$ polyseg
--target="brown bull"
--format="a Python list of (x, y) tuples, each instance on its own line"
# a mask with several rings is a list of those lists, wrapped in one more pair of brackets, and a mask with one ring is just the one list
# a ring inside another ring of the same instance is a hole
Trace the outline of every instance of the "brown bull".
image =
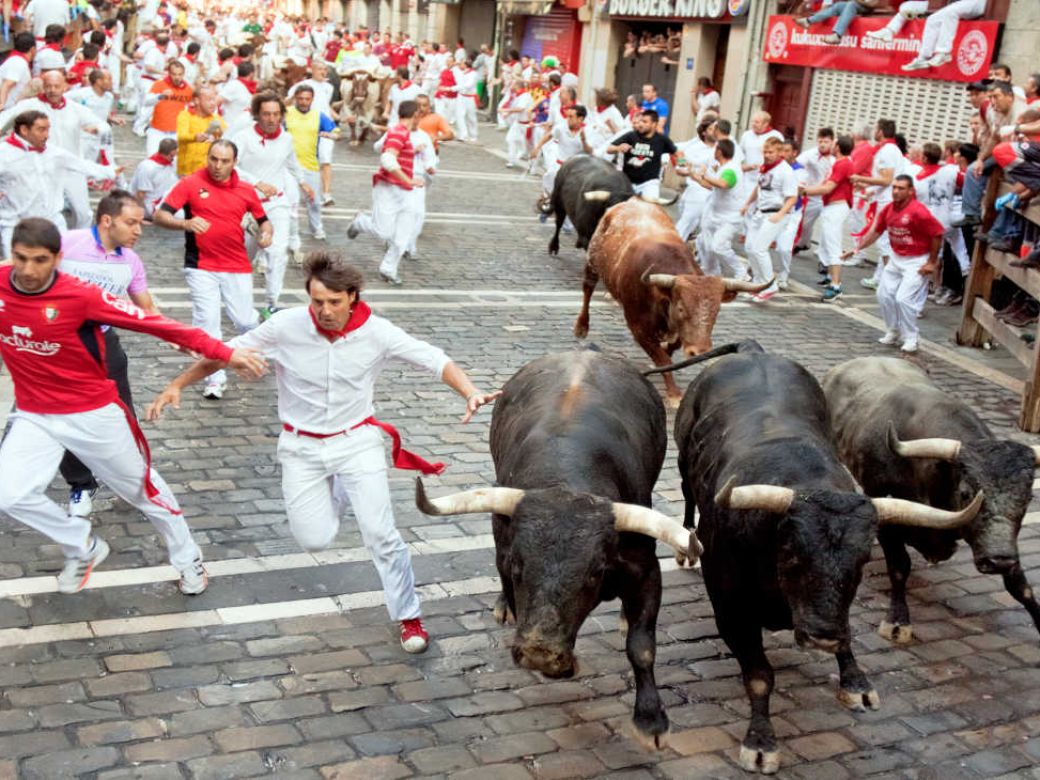
[(341, 83), (341, 93), (343, 97), (343, 103), (340, 111), (350, 129), (350, 146), (357, 146), (364, 141), (369, 129), (374, 129), (385, 123), (382, 114), (382, 108), (385, 104), (385, 96), (389, 89), (390, 79), (379, 79), (368, 71), (357, 70), (343, 75)]
[[(696, 356), (712, 348), (711, 334), (721, 303), (732, 301), (739, 291), (758, 292), (770, 284), (755, 285), (745, 281), (704, 275), (687, 244), (679, 236), (670, 217), (661, 207), (638, 199), (630, 199), (609, 209), (602, 218), (588, 246), (583, 287), (583, 305), (574, 327), (576, 337), (583, 338), (588, 334), (590, 298), (601, 276), (611, 295), (622, 307), (627, 324), (634, 338), (657, 366), (670, 365), (672, 353), (681, 346), (686, 356)], [(677, 407), (682, 394), (670, 373), (663, 373), (668, 403)]]

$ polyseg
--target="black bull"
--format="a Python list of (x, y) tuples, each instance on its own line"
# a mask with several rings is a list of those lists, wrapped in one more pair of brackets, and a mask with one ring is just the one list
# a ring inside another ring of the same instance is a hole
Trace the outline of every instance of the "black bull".
[(879, 357), (854, 359), (831, 369), (824, 382), (840, 456), (869, 495), (888, 495), (923, 502), (946, 509), (960, 508), (980, 489), (986, 495), (981, 510), (972, 523), (951, 531), (886, 528), (879, 533), (891, 583), (890, 610), (878, 633), (899, 644), (912, 640), (912, 626), (905, 593), (911, 564), (905, 545), (914, 547), (933, 563), (952, 557), (959, 539), (970, 545), (979, 572), (1002, 575), (1006, 590), (1026, 608), (1036, 626), (1040, 630), (1040, 608), (1019, 560), (1017, 537), (1033, 494), (1034, 471), (1040, 450), (1015, 441), (997, 439), (982, 419), (965, 402), (935, 386), (924, 371), (905, 360)]
[(670, 544), (685, 561), (693, 563), (699, 553), (696, 537), (674, 520), (651, 509), (651, 492), (662, 466), (666, 447), (666, 416), (660, 396), (629, 361), (592, 352), (549, 355), (525, 366), (507, 382), (494, 410), (490, 432), (490, 447), (499, 487), (480, 489), (429, 500), (418, 483), (416, 504), (428, 515), (491, 511), (502, 593), (495, 611), (499, 621), (515, 620), (514, 661), (552, 677), (570, 677), (576, 672), (574, 645), (581, 625), (598, 603), (620, 597), (627, 628), (626, 651), (635, 675), (636, 698), (633, 718), (637, 736), (644, 745), (659, 747), (669, 724), (654, 680), (655, 632), (661, 597), (661, 573), (655, 550), (657, 539)]
[(738, 660), (751, 707), (751, 719), (740, 753), (740, 764), (749, 771), (777, 772), (779, 753), (768, 707), (775, 676), (763, 650), (761, 631), (793, 628), (797, 642), (836, 654), (840, 675), (839, 700), (851, 709), (878, 708), (879, 698), (857, 663), (850, 648), (849, 611), (879, 523), (923, 524), (946, 527), (964, 522), (981, 504), (980, 496), (962, 513), (945, 512), (895, 499), (870, 499), (858, 492), (856, 483), (840, 462), (832, 438), (825, 399), (820, 385), (803, 367), (787, 359), (762, 353), (756, 344), (742, 345), (740, 353), (717, 360), (689, 386), (676, 416), (675, 431), (688, 529), (693, 527), (695, 505), (699, 512), (697, 533), (703, 545), (702, 570), (721, 636)]
[(557, 174), (551, 200), (551, 205), (555, 218), (555, 231), (548, 248), (550, 254), (557, 254), (559, 250), (559, 235), (566, 218), (570, 218), (577, 235), (576, 248), (586, 248), (600, 221), (607, 209), (634, 196), (634, 191), (628, 178), (613, 165), (603, 159), (586, 155), (577, 155), (565, 161)]

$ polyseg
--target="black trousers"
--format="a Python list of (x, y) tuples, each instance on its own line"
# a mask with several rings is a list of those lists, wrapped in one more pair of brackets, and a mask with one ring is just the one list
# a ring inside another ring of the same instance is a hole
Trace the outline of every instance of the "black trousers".
[[(106, 370), (109, 378), (115, 381), (120, 399), (134, 415), (134, 410), (128, 374), (128, 360), (115, 329), (110, 328), (104, 333)], [(99, 486), (90, 470), (70, 452), (66, 452), (60, 464), (60, 472), (72, 490), (93, 490)]]

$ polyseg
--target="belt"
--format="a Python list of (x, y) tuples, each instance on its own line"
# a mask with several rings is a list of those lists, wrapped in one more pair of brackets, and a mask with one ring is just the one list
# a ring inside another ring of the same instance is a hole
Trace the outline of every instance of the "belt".
[(764, 214), (775, 213), (779, 212), (781, 208), (773, 208), (771, 209), (759, 209), (759, 212)]
[(446, 465), (441, 462), (430, 463), (418, 455), (402, 448), (400, 434), (395, 427), (387, 423), (377, 420), (374, 416), (370, 416), (350, 428), (331, 433), (318, 433), (305, 431), (287, 423), (283, 423), (283, 430), (297, 435), (321, 440), (343, 435), (364, 425), (372, 425), (386, 433), (392, 438), (392, 463), (397, 468), (411, 470), (417, 470), (425, 474), (440, 474), (446, 469)]

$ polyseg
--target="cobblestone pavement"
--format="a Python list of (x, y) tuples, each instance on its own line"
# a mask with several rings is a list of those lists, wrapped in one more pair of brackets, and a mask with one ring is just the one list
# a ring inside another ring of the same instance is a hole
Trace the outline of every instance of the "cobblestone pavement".
[[(111, 497), (101, 499), (95, 522), (114, 550), (89, 590), (70, 598), (53, 592), (61, 553), (34, 533), (4, 522), (0, 532), (0, 778), (228, 778), (269, 774), (305, 778), (685, 778), (742, 776), (734, 757), (749, 713), (736, 664), (719, 638), (699, 573), (675, 571), (663, 547), (665, 593), (658, 634), (657, 679), (673, 725), (669, 749), (646, 754), (624, 733), (635, 693), (613, 603), (592, 614), (579, 637), (580, 677), (554, 682), (515, 667), (508, 651), (511, 631), (496, 625), (490, 612), (497, 586), (489, 524), (484, 517), (429, 518), (414, 509), (410, 473), (391, 475), (399, 525), (412, 550), (433, 643), (425, 655), (411, 658), (400, 650), (357, 531), (348, 517), (332, 551), (303, 555), (287, 533), (274, 454), (277, 429), (272, 381), (233, 382), (222, 403), (205, 402), (196, 394), (148, 431), (157, 465), (176, 491), (210, 565), (212, 587), (198, 599), (179, 595), (152, 527)], [(796, 648), (788, 631), (767, 638), (778, 684), (772, 700), (785, 777), (816, 779), (873, 776), (910, 778), (1040, 776), (1040, 652), (1036, 630), (996, 577), (979, 575), (965, 550), (934, 568), (915, 555), (909, 593), (918, 639), (896, 649), (876, 635), (889, 592), (878, 550), (851, 610), (856, 653), (882, 698), (881, 711), (854, 715), (837, 704), (834, 658)], [(534, 181), (505, 170), (501, 160), (478, 148), (449, 145), (429, 201), (430, 216), (417, 259), (402, 267), (406, 287), (392, 290), (376, 280), (367, 295), (377, 312), (446, 349), (486, 387), (499, 386), (523, 364), (547, 352), (571, 349), (583, 259), (568, 239), (558, 260), (545, 254), (549, 231), (533, 217)], [(486, 444), (488, 412), (463, 427), (458, 398), (415, 371), (393, 369), (377, 388), (377, 408), (418, 451), (449, 461), (448, 472), (427, 482), (432, 492), (483, 485), (494, 479)], [(818, 376), (841, 360), (883, 351), (854, 305), (822, 306), (807, 295), (790, 295), (763, 308), (727, 304), (718, 320), (716, 343), (754, 336), (772, 351), (799, 359)], [(368, 238), (347, 243), (344, 229), (354, 209), (368, 207), (373, 153), (342, 148), (337, 151), (336, 206), (328, 210), (329, 245), (345, 249), (373, 278), (380, 248)], [(1016, 438), (1017, 396), (984, 376), (984, 364), (951, 364), (941, 351), (926, 350), (916, 357), (949, 392), (972, 399), (994, 428)], [(188, 320), (187, 296), (179, 266), (182, 236), (149, 229), (140, 247), (163, 309)], [(125, 338), (139, 408), (185, 363), (184, 357), (155, 341), (130, 334)], [(613, 304), (596, 296), (589, 341), (646, 365)], [(672, 448), (654, 497), (660, 510), (680, 516), (683, 506)], [(1020, 538), (1024, 565), (1040, 581), (1040, 534), (1027, 524)], [(287, 301), (303, 303), (300, 273), (292, 268)], [(799, 273), (812, 277), (812, 261), (799, 261)], [(484, 141), (498, 145), (502, 138), (485, 127)]]

